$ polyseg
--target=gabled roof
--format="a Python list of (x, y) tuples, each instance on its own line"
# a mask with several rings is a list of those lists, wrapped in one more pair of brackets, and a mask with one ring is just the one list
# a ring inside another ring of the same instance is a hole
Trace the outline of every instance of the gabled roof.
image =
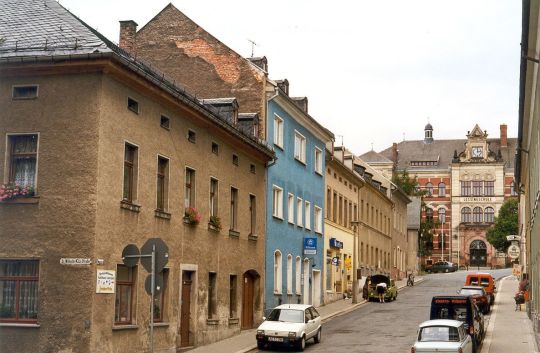
[(370, 164), (392, 164), (393, 162), (388, 158), (383, 155), (372, 150), (358, 157), (360, 158), (364, 161)]
[(196, 97), (166, 78), (162, 73), (140, 60), (133, 57), (53, 0), (0, 0), (0, 63), (19, 63), (39, 61), (66, 60), (86, 60), (100, 58), (111, 58), (152, 84), (157, 86), (183, 103), (202, 114), (218, 126), (269, 157), (275, 156), (272, 149), (268, 144), (253, 136), (244, 133), (237, 129), (223, 117), (213, 107), (201, 104)]

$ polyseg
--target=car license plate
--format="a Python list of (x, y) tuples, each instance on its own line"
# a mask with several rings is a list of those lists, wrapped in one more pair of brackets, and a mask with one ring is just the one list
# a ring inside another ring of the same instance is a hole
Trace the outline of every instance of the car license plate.
[(284, 339), (281, 337), (268, 337), (268, 340), (274, 342), (283, 342)]

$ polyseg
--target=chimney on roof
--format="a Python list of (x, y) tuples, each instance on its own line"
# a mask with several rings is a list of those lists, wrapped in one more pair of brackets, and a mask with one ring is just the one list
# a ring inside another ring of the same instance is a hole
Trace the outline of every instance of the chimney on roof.
[(397, 166), (398, 160), (398, 152), (397, 143), (393, 143), (392, 148), (392, 160), (395, 166)]
[(289, 81), (286, 79), (282, 80), (276, 80), (276, 83), (279, 89), (281, 89), (288, 97), (289, 93)]
[(507, 125), (505, 124), (501, 124), (500, 127), (500, 144), (501, 148), (505, 148), (508, 147), (507, 142)]
[(298, 106), (306, 113), (308, 113), (308, 98), (306, 97), (291, 97), (291, 98), (296, 104)]
[(138, 24), (132, 20), (127, 20), (123, 21), (120, 21), (120, 28), (119, 47), (127, 51), (132, 52), (135, 46), (136, 34)]

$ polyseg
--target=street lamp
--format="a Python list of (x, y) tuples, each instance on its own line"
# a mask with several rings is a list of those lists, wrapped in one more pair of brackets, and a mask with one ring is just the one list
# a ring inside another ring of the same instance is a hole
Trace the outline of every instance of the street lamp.
[(351, 223), (354, 227), (353, 250), (353, 286), (352, 291), (353, 289), (352, 298), (352, 303), (354, 304), (358, 303), (357, 295), (358, 291), (357, 265), (358, 260), (357, 247), (357, 239), (358, 227), (360, 223), (360, 221), (356, 220), (355, 221), (351, 221)]

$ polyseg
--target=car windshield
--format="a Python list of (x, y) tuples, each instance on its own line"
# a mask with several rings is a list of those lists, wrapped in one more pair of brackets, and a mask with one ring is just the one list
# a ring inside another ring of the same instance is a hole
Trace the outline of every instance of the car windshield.
[(267, 320), (270, 321), (291, 322), (294, 323), (304, 323), (304, 310), (286, 309), (273, 309), (269, 316)]
[(461, 289), (459, 292), (460, 295), (467, 295), (465, 296), (472, 295), (481, 295), (483, 294), (481, 289)]
[(459, 342), (459, 335), (457, 327), (441, 326), (428, 326), (430, 327), (425, 327), (420, 330), (418, 338), (418, 341), (423, 342), (437, 341), (448, 342)]

